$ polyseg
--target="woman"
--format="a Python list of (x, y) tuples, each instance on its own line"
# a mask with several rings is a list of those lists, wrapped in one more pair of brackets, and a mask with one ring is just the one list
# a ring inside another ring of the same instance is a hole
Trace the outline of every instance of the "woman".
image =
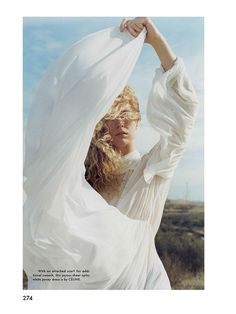
[[(148, 220), (153, 227), (153, 231), (156, 232), (160, 223), (164, 203), (166, 198), (171, 177), (184, 150), (187, 139), (195, 119), (197, 100), (194, 90), (189, 79), (186, 74), (182, 60), (178, 60), (164, 38), (150, 19), (146, 17), (138, 17), (132, 20), (123, 19), (120, 28), (121, 32), (127, 31), (136, 38), (145, 27), (147, 31), (145, 41), (154, 48), (160, 60), (162, 66), (161, 73), (154, 78), (153, 85), (149, 98), (148, 111), (148, 118), (152, 125), (161, 135), (159, 143), (147, 154), (142, 159), (135, 147), (135, 135), (138, 124), (141, 119), (138, 101), (132, 89), (127, 85), (121, 94), (116, 99), (108, 113), (97, 124), (85, 163), (86, 169), (86, 179), (109, 203), (117, 207), (131, 218)], [(166, 96), (159, 100), (158, 92), (162, 87), (157, 84), (162, 84), (166, 89)], [(160, 80), (166, 79), (165, 86)], [(145, 201), (142, 200), (145, 195)]]
[(138, 101), (132, 89), (127, 85), (121, 93), (116, 99), (112, 107), (106, 115), (96, 126), (85, 163), (86, 169), (85, 177), (92, 187), (97, 190), (110, 204), (115, 195), (117, 198), (121, 190), (121, 186), (124, 182), (124, 175), (122, 172), (122, 156), (127, 155), (135, 151), (135, 133), (138, 126), (138, 123), (141, 119), (139, 108)]
[[(197, 104), (197, 99), (181, 58), (176, 58), (163, 37), (149, 18), (136, 18), (132, 20), (123, 19), (119, 30), (112, 28), (92, 34), (73, 46), (50, 68), (40, 86), (33, 105), (26, 134), (26, 153), (24, 170), (26, 199), (24, 213), (24, 268), (29, 278), (29, 289), (171, 289), (168, 277), (155, 249), (154, 238), (159, 226), (171, 178), (183, 152), (195, 119)], [(138, 102), (131, 88), (126, 84), (140, 52), (144, 41), (152, 45), (160, 59), (162, 67), (157, 69), (149, 96), (147, 114), (150, 123), (160, 134), (160, 139), (150, 152), (141, 158), (134, 145), (135, 132), (140, 120)], [(89, 276), (82, 276), (77, 280), (44, 279), (42, 274), (37, 271), (41, 269), (48, 273), (52, 271), (60, 273), (71, 272), (82, 273), (83, 269), (89, 272)]]

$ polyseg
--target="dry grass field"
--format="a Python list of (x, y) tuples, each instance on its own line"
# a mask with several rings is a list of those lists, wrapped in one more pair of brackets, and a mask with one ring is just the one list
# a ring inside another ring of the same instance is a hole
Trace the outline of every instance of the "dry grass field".
[(155, 241), (157, 251), (164, 265), (171, 282), (172, 289), (181, 290), (197, 290), (204, 289), (204, 204), (201, 202), (197, 202), (175, 201), (167, 200), (160, 228), (156, 236)]

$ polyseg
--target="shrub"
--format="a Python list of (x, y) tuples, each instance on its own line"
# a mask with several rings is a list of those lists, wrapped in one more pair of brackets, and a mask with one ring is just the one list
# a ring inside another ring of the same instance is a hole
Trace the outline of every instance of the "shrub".
[(186, 233), (182, 233), (178, 231), (168, 231), (166, 228), (164, 233), (161, 229), (158, 233), (155, 239), (155, 243), (157, 252), (161, 259), (164, 256), (168, 255), (174, 261), (179, 261), (184, 269), (195, 273), (199, 271), (203, 271), (204, 267), (204, 243), (202, 238), (193, 236)]

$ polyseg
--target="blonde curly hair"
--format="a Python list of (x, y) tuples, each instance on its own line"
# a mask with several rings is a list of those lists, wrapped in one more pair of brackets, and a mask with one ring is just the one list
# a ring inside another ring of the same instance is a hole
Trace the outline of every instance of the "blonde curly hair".
[(121, 169), (121, 154), (112, 143), (112, 139), (108, 132), (108, 128), (105, 121), (116, 119), (125, 105), (129, 104), (132, 109), (132, 113), (129, 113), (127, 118), (134, 120), (138, 123), (141, 119), (138, 100), (133, 90), (130, 86), (126, 85), (121, 94), (118, 95), (109, 111), (96, 125), (85, 162), (85, 166), (86, 170), (85, 177), (89, 183), (96, 191), (102, 195), (106, 195), (106, 199), (112, 197), (120, 192), (120, 188), (123, 176), (120, 171)]

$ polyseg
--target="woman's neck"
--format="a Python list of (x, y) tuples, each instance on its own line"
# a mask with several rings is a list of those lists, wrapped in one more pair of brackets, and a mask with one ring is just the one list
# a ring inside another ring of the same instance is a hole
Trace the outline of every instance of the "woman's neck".
[(134, 143), (130, 143), (132, 144), (129, 144), (125, 146), (119, 148), (120, 152), (122, 156), (126, 155), (136, 150)]

